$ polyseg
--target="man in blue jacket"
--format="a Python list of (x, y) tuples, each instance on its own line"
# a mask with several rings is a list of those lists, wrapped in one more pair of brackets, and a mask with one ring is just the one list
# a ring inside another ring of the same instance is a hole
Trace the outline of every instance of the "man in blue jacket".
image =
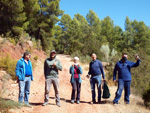
[(92, 57), (92, 61), (90, 62), (88, 76), (87, 74), (88, 79), (90, 74), (91, 76), (90, 81), (92, 93), (92, 103), (96, 103), (95, 96), (96, 96), (95, 91), (95, 84), (97, 84), (98, 94), (98, 102), (100, 105), (101, 101), (101, 73), (104, 81), (105, 80), (105, 76), (103, 68), (101, 61), (97, 60), (97, 58), (96, 54), (93, 53), (91, 57)]
[(121, 97), (123, 89), (124, 89), (125, 93), (124, 102), (127, 104), (129, 104), (130, 88), (131, 82), (131, 73), (130, 71), (132, 67), (136, 67), (139, 66), (140, 62), (140, 59), (138, 55), (136, 58), (137, 62), (135, 63), (127, 60), (128, 56), (127, 53), (123, 53), (122, 55), (122, 59), (116, 63), (113, 74), (113, 81), (116, 82), (116, 74), (118, 70), (118, 87), (115, 98), (113, 101), (113, 104), (118, 104), (118, 102)]
[(29, 104), (29, 100), (30, 88), (31, 80), (33, 80), (32, 67), (31, 61), (29, 59), (31, 55), (29, 52), (25, 52), (22, 58), (17, 62), (16, 69), (16, 74), (19, 84), (19, 101), (22, 105), (23, 103), (23, 99), (25, 104), (26, 105), (30, 107), (32, 106)]

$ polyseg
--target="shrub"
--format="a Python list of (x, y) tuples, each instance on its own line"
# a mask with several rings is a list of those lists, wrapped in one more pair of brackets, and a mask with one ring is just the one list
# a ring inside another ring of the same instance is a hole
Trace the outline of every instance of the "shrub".
[(142, 96), (142, 97), (144, 101), (144, 105), (149, 108), (150, 108), (150, 87), (146, 90), (145, 90)]
[(8, 38), (9, 42), (13, 44), (14, 45), (16, 45), (16, 42), (14, 38)]
[(113, 49), (112, 48), (112, 52), (110, 49), (108, 44), (106, 45), (102, 45), (100, 49), (100, 50), (104, 56), (102, 59), (102, 61), (109, 62), (111, 62), (113, 57), (117, 54), (117, 51)]
[(34, 50), (35, 49), (42, 50), (41, 41), (39, 40), (36, 41), (34, 37), (32, 40)]
[(9, 110), (10, 109), (14, 108), (21, 107), (21, 104), (17, 102), (15, 102), (11, 100), (0, 98), (0, 111), (3, 111), (3, 113), (7, 113)]
[(75, 56), (79, 57), (81, 63), (87, 63), (91, 62), (91, 57), (88, 55), (83, 55), (80, 51), (76, 51), (70, 55), (72, 56), (70, 57), (74, 58)]
[(35, 60), (37, 61), (38, 60), (38, 56), (35, 56), (34, 59)]
[(88, 55), (84, 56), (80, 56), (79, 59), (80, 57), (80, 62), (83, 63), (90, 63), (91, 61), (91, 57)]
[(9, 54), (8, 53), (6, 57), (2, 57), (0, 60), (0, 69), (2, 69), (8, 72), (8, 74), (10, 74), (11, 75), (13, 80), (15, 80), (16, 76), (15, 74), (15, 70), (17, 62), (17, 61), (11, 58)]

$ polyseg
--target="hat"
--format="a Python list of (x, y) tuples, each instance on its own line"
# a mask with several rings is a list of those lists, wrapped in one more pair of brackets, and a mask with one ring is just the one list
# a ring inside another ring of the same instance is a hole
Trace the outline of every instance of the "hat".
[(23, 58), (27, 55), (32, 55), (28, 52), (26, 52), (23, 54)]
[(78, 57), (74, 57), (74, 60), (79, 60), (79, 58)]

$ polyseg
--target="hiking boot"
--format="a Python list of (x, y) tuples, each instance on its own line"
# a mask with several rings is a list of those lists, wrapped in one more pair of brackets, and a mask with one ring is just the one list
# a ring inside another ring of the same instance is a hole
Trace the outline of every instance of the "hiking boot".
[(80, 104), (80, 102), (81, 101), (77, 100), (77, 104)]
[(74, 102), (74, 100), (71, 100), (72, 105)]
[(60, 105), (60, 102), (56, 102), (56, 104), (58, 107), (62, 107)]
[(48, 102), (46, 102), (41, 105), (44, 106), (48, 105)]

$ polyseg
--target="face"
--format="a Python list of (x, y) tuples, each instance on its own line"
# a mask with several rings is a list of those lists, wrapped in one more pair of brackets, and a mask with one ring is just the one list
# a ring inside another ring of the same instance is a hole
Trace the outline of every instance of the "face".
[(91, 60), (96, 60), (97, 57), (96, 54), (92, 54), (91, 58), (93, 59)]
[(25, 59), (28, 60), (30, 59), (31, 55), (29, 54), (30, 55), (25, 55)]
[(56, 53), (54, 52), (53, 53), (52, 51), (51, 56), (53, 59), (56, 55)]
[(74, 60), (74, 63), (78, 63), (78, 60)]
[(123, 58), (124, 57), (128, 58), (128, 55), (125, 55), (125, 54), (121, 57)]

